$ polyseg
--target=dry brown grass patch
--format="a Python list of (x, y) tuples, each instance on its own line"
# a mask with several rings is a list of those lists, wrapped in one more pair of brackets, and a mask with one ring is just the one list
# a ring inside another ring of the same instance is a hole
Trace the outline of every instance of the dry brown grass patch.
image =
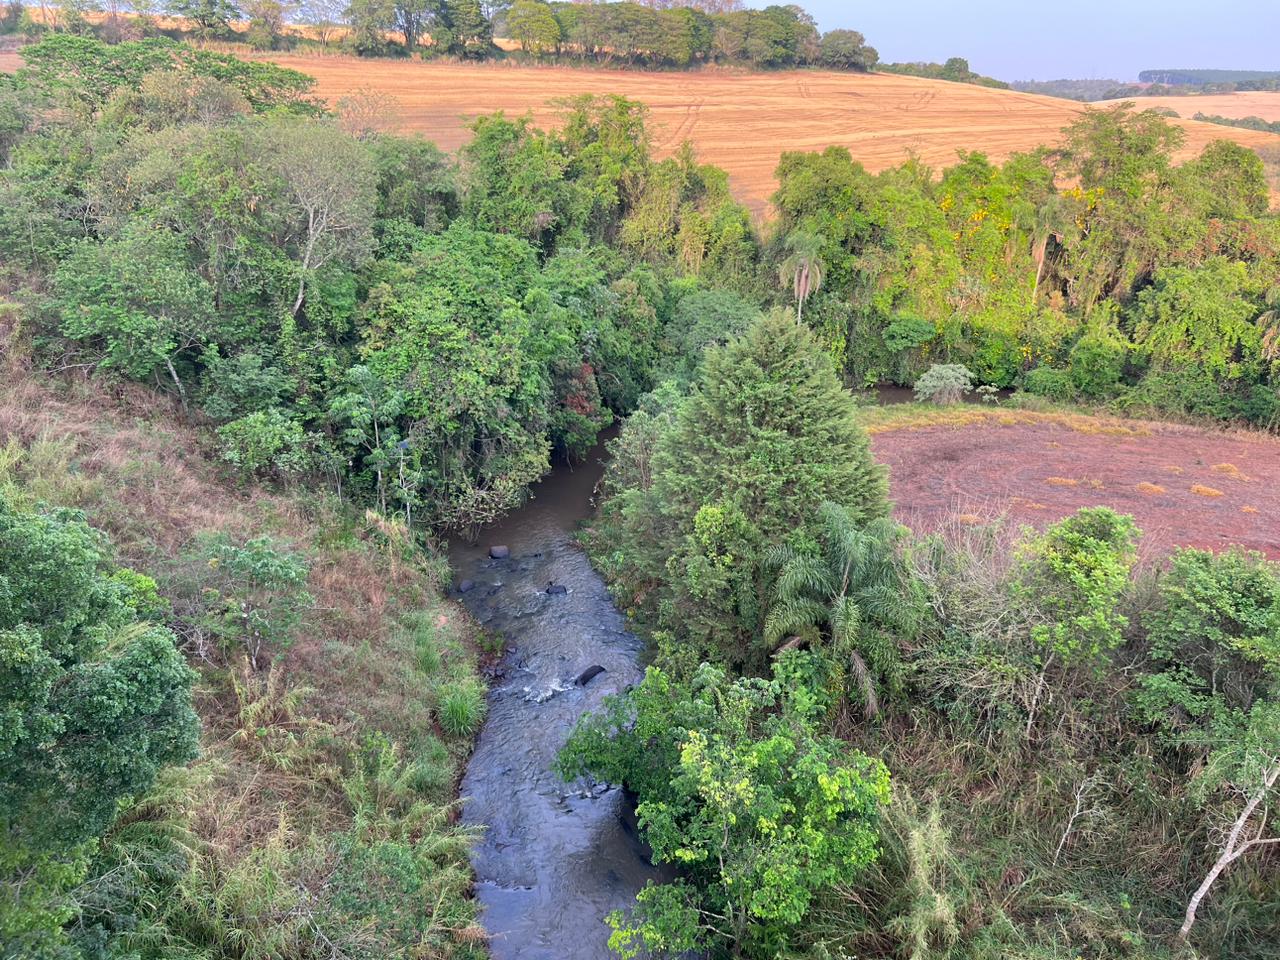
[(1212, 470), (1230, 479), (1242, 482), (1249, 482), (1250, 478), (1241, 471), (1235, 464), (1229, 463), (1220, 463), (1212, 466)]
[(1138, 492), (1149, 495), (1158, 495), (1166, 492), (1166, 488), (1160, 485), (1144, 481), (1137, 484), (1135, 488)]
[(1241, 508), (1241, 512), (1247, 514), (1255, 514), (1260, 513), (1256, 507), (1246, 505)]
[(1074, 487), (1079, 485), (1079, 481), (1076, 479), (1052, 476), (1045, 479), (1045, 483), (1053, 486), (1068, 487)]
[(1223, 491), (1201, 484), (1195, 484), (1190, 489), (1193, 494), (1208, 498), (1218, 498), (1224, 496)]

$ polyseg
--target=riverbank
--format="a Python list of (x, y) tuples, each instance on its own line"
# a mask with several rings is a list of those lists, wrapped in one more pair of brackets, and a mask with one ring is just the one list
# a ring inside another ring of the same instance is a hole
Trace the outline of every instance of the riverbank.
[[(456, 781), (474, 731), (449, 732), (438, 724), (440, 705), (460, 691), (481, 691), (477, 670), (480, 634), (464, 611), (442, 595), (443, 566), (414, 548), (403, 528), (307, 488), (271, 489), (231, 479), (203, 431), (146, 388), (75, 378), (57, 379), (23, 368), (0, 331), (0, 495), (23, 505), (73, 508), (110, 537), (117, 562), (157, 581), (156, 618), (180, 637), (182, 651), (199, 677), (194, 702), (201, 726), (199, 758), (165, 773), (151, 792), (130, 804), (99, 844), (87, 878), (66, 893), (87, 932), (105, 952), (131, 951), (140, 930), (156, 956), (358, 957), (478, 960), (485, 956), (483, 932), (475, 922), (468, 854), (471, 834), (451, 821)], [(271, 572), (297, 565), (306, 570), (297, 626), (274, 630), (250, 663), (242, 624), (278, 625), (286, 589)], [(209, 537), (227, 545), (214, 555), (204, 551)], [(224, 563), (257, 565), (223, 576)]]

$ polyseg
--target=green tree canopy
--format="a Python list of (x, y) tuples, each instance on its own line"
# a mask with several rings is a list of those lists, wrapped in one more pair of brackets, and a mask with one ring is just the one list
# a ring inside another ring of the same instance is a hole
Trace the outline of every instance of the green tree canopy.
[(647, 485), (623, 490), (606, 509), (606, 517), (617, 517), (632, 549), (622, 577), (640, 593), (660, 589), (664, 624), (705, 654), (738, 663), (759, 663), (765, 550), (813, 526), (822, 502), (841, 504), (857, 524), (888, 513), (885, 470), (873, 460), (866, 435), (856, 421), (853, 401), (834, 374), (830, 361), (810, 333), (785, 314), (773, 313), (759, 319), (740, 337), (708, 351), (693, 390), (656, 441)]
[(571, 779), (585, 774), (627, 787), (637, 793), (639, 825), (656, 861), (679, 865), (687, 879), (644, 889), (631, 916), (616, 914), (609, 920), (615, 931), (610, 944), (624, 956), (678, 956), (690, 950), (781, 956), (818, 892), (851, 879), (877, 858), (879, 809), (889, 801), (889, 774), (884, 765), (817, 731), (810, 696), (787, 662), (768, 680), (730, 679), (723, 671), (703, 664), (686, 688), (657, 668), (650, 668), (642, 684), (581, 721), (559, 758), (562, 774)]
[(0, 495), (0, 870), (7, 892), (0, 896), (0, 941), (19, 946), (17, 956), (35, 956), (60, 937), (59, 928), (67, 916), (60, 896), (83, 872), (88, 843), (109, 825), (120, 803), (147, 790), (162, 767), (190, 760), (196, 753), (198, 725), (191, 703), (192, 673), (178, 651), (173, 633), (143, 620), (159, 611), (154, 582), (126, 570), (112, 570), (103, 538), (73, 512), (22, 512)]

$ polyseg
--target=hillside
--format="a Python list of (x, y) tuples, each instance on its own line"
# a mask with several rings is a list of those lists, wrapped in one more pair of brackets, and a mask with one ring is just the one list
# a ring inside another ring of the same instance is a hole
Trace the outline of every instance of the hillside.
[[(1176, 111), (1182, 117), (1191, 117), (1198, 112), (1235, 119), (1253, 116), (1272, 122), (1280, 120), (1280, 91), (1246, 91), (1231, 93), (1185, 96), (1143, 97), (1140, 102), (1141, 106), (1162, 107)], [(1094, 106), (1106, 106), (1105, 101)]]
[[(981, 150), (997, 160), (1049, 141), (1084, 108), (1071, 101), (976, 86), (888, 74), (859, 75), (821, 71), (661, 73), (585, 69), (436, 64), (338, 57), (273, 55), (272, 61), (316, 77), (318, 93), (331, 102), (354, 90), (371, 89), (394, 96), (404, 129), (423, 133), (449, 151), (466, 141), (468, 119), (500, 109), (515, 114), (531, 111), (539, 125), (554, 125), (557, 111), (548, 101), (584, 93), (617, 93), (648, 104), (656, 131), (656, 153), (667, 156), (687, 138), (697, 148), (700, 159), (728, 170), (736, 196), (761, 213), (777, 185), (773, 174), (782, 151), (819, 150), (834, 143), (846, 146), (870, 171), (898, 164), (912, 152), (934, 167), (952, 163), (958, 150)], [(1213, 140), (1230, 139), (1252, 147), (1275, 145), (1275, 136), (1180, 120), (1189, 135), (1178, 159), (1190, 158)]]
[[(670, 155), (684, 140), (692, 141), (702, 160), (727, 169), (736, 196), (762, 214), (776, 186), (774, 174), (779, 156), (788, 150), (819, 150), (833, 143), (845, 146), (872, 172), (900, 163), (912, 152), (933, 167), (951, 164), (958, 151), (981, 150), (997, 160), (1048, 142), (1084, 108), (1074, 101), (893, 74), (860, 75), (822, 71), (673, 73), (377, 60), (340, 56), (272, 54), (268, 59), (317, 78), (317, 93), (331, 103), (356, 90), (371, 90), (394, 97), (401, 130), (422, 133), (446, 150), (454, 150), (468, 140), (467, 123), (476, 116), (498, 110), (518, 115), (530, 111), (539, 125), (553, 126), (558, 116), (553, 100), (588, 93), (618, 93), (650, 106), (658, 156)], [(1274, 136), (1181, 119), (1188, 140), (1176, 159), (1193, 157), (1209, 142), (1227, 138), (1255, 148), (1278, 145)], [(1197, 109), (1223, 114), (1215, 100), (1232, 98), (1196, 98)], [(18, 68), (18, 54), (0, 52), (0, 71)], [(1174, 98), (1173, 108), (1186, 113), (1186, 98)], [(1280, 111), (1280, 94), (1253, 94), (1272, 98)], [(1245, 112), (1272, 118), (1252, 106)], [(1142, 106), (1165, 105), (1157, 97)]]

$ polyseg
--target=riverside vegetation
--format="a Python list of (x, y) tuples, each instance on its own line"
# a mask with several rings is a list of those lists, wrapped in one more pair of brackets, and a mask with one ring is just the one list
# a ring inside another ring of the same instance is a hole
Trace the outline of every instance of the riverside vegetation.
[(681, 873), (612, 921), (621, 955), (968, 957), (1268, 957), (1280, 925), (1274, 808), (1280, 771), (1280, 572), (1258, 555), (1185, 550), (1139, 563), (1134, 522), (1103, 508), (1086, 510), (1038, 532), (973, 526), (919, 538), (890, 521), (885, 472), (874, 462), (848, 385), (915, 382), (937, 364), (962, 365), (976, 383), (1115, 408), (1275, 428), (1280, 417), (1280, 230), (1257, 156), (1224, 142), (1179, 167), (1168, 158), (1180, 134), (1152, 113), (1088, 111), (1060, 147), (993, 164), (975, 152), (937, 175), (915, 162), (870, 176), (841, 148), (782, 158), (775, 220), (763, 234), (693, 151), (651, 160), (643, 106), (615, 97), (570, 101), (558, 133), (500, 115), (480, 118), (459, 156), (364, 128), (359, 108), (320, 109), (304, 75), (161, 41), (116, 44), (60, 35), (26, 48), (24, 70), (0, 80), (0, 321), (7, 367), (0, 408), (0, 791), (0, 934), (6, 955), (26, 957), (387, 957), (484, 955), (468, 894), (467, 835), (452, 823), (456, 771), (485, 709), (475, 664), (484, 646), (439, 592), (446, 575), (430, 536), (478, 527), (516, 506), (555, 454), (580, 457), (613, 419), (625, 416), (588, 548), (656, 651), (645, 682), (579, 727), (560, 758), (565, 777), (595, 776), (633, 789), (644, 839)]

